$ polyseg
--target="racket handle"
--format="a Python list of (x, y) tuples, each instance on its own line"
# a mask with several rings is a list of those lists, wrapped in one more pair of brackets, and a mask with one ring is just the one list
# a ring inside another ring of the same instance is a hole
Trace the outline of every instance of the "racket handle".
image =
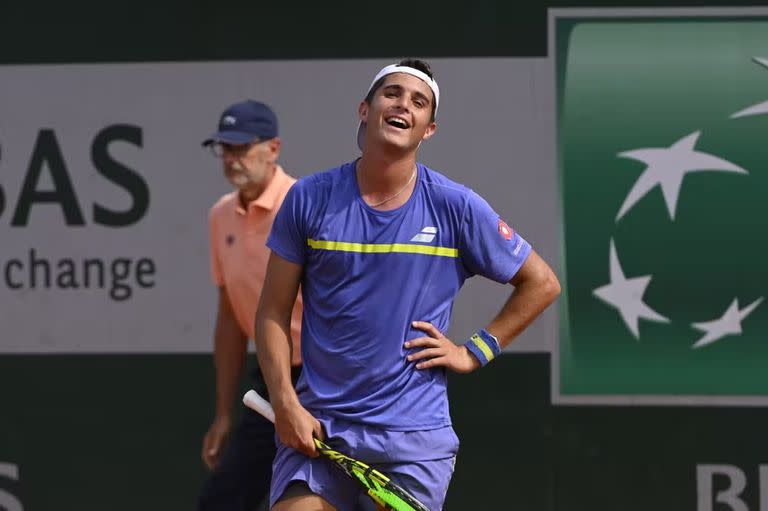
[(243, 397), (243, 404), (259, 413), (271, 422), (275, 423), (275, 417), (274, 412), (269, 402), (253, 390), (248, 390)]
[[(275, 419), (274, 411), (269, 402), (253, 390), (248, 390), (243, 397), (243, 403), (248, 407), (256, 411), (269, 420), (274, 423)], [(314, 438), (315, 445), (318, 450), (330, 450), (329, 446), (322, 442), (321, 440)]]

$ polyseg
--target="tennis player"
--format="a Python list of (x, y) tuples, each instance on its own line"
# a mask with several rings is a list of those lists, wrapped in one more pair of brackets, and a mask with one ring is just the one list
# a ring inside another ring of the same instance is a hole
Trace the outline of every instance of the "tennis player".
[[(257, 353), (275, 412), (278, 450), (273, 467), (271, 504), (276, 511), (351, 510), (360, 490), (354, 481), (317, 456), (311, 436), (330, 439), (331, 446), (386, 472), (433, 511), (442, 509), (460, 443), (451, 425), (446, 387), (447, 370), (466, 374), (487, 364), (557, 298), (561, 287), (554, 273), (525, 240), (473, 191), (416, 161), (419, 145), (435, 134), (440, 92), (429, 65), (421, 60), (407, 59), (379, 70), (359, 107), (358, 143), (363, 156), (341, 166), (300, 179), (290, 190), (276, 217), (267, 243), (272, 252), (256, 321)], [(453, 302), (464, 281), (477, 274), (514, 288), (498, 315), (461, 344), (446, 338)], [(301, 348), (304, 368), (295, 390), (291, 383), (290, 312), (300, 285), (304, 300)]]

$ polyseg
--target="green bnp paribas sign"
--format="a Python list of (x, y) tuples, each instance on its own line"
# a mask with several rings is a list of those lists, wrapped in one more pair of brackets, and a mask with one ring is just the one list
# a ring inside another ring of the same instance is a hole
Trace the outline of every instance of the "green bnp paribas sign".
[(558, 142), (563, 228), (565, 289), (560, 347), (560, 395), (663, 396), (721, 398), (736, 397), (768, 398), (768, 245), (768, 20), (757, 18), (642, 18), (583, 19), (557, 24)]

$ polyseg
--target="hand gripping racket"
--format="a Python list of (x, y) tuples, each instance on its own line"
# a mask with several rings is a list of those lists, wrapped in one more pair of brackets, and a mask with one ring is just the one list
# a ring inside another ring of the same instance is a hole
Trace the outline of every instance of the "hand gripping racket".
[[(319, 453), (342, 470), (350, 477), (358, 482), (372, 499), (386, 509), (397, 511), (429, 511), (429, 509), (408, 492), (391, 481), (390, 477), (360, 461), (339, 452), (331, 448), (326, 443), (314, 438), (315, 445)], [(275, 419), (274, 412), (270, 404), (253, 390), (249, 390), (243, 397), (244, 404), (262, 415), (273, 423)]]

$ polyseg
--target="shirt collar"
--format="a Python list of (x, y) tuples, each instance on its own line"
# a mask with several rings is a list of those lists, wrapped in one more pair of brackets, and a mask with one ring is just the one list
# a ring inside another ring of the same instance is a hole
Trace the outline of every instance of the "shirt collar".
[[(248, 211), (258, 208), (270, 211), (277, 207), (286, 181), (289, 178), (280, 165), (276, 165), (276, 170), (266, 187), (259, 197), (252, 201), (248, 205)], [(246, 214), (246, 210), (242, 207), (238, 195), (236, 203), (236, 211), (240, 214)]]

